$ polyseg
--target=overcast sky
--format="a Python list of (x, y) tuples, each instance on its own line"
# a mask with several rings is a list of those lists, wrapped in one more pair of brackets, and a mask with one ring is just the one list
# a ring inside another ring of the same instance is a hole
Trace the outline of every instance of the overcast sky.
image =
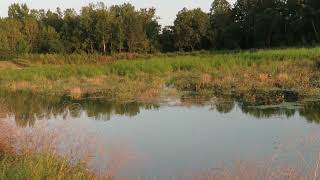
[[(157, 14), (160, 18), (159, 22), (163, 25), (171, 25), (173, 22), (178, 11), (184, 7), (191, 8), (195, 8), (200, 7), (205, 11), (209, 11), (211, 4), (213, 0), (99, 0), (105, 3), (109, 6), (113, 4), (120, 4), (125, 2), (129, 2), (138, 8), (155, 7), (157, 10)], [(30, 8), (34, 8), (39, 9), (39, 8), (46, 9), (56, 9), (56, 7), (65, 8), (73, 8), (77, 10), (81, 7), (93, 2), (97, 2), (97, 0), (0, 0), (0, 16), (7, 16), (7, 8), (10, 4), (15, 3), (26, 3)], [(236, 0), (228, 0), (232, 3)]]

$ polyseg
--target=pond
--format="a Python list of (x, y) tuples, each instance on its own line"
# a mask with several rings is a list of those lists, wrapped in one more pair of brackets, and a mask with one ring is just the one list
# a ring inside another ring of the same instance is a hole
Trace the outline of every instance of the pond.
[(19, 93), (2, 96), (0, 111), (3, 119), (14, 122), (17, 128), (33, 130), (37, 127), (46, 128), (57, 135), (59, 150), (62, 154), (68, 151), (75, 150), (90, 152), (88, 163), (90, 169), (101, 175), (105, 172), (112, 173), (119, 177), (190, 177), (211, 171), (216, 168), (228, 166), (240, 161), (253, 162), (271, 162), (278, 165), (303, 166), (301, 158), (311, 164), (315, 161), (320, 144), (317, 139), (320, 132), (320, 101), (312, 99), (297, 103), (285, 103), (275, 106), (245, 106), (235, 100), (228, 98), (223, 100), (212, 98), (203, 100), (183, 99), (172, 99), (155, 103), (144, 104), (136, 102), (126, 103), (120, 103), (110, 102), (104, 99), (90, 99), (73, 100), (68, 97), (47, 96)]

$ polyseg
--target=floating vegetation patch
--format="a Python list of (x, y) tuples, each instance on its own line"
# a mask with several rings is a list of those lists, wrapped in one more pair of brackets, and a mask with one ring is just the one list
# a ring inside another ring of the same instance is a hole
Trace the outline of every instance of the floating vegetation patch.
[(280, 89), (264, 90), (253, 89), (246, 92), (242, 92), (236, 96), (245, 106), (251, 106), (272, 105), (277, 105), (282, 104), (286, 102), (297, 102), (299, 99), (299, 93), (293, 90)]

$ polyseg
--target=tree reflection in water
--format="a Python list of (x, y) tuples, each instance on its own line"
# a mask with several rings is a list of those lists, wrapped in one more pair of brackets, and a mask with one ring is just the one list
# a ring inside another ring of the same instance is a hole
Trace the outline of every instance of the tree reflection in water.
[[(113, 115), (135, 116), (139, 114), (142, 109), (157, 109), (161, 106), (156, 103), (152, 104), (152, 103), (147, 104), (136, 102), (128, 102), (126, 103), (110, 101), (108, 99), (100, 98), (93, 98), (73, 99), (69, 96), (59, 96), (44, 94), (37, 94), (30, 92), (23, 91), (15, 92), (6, 92), (0, 91), (0, 113), (1, 115), (5, 114), (14, 116), (18, 126), (32, 126), (37, 119), (46, 119), (58, 116), (66, 117), (80, 117), (82, 113), (97, 120), (110, 120)], [(247, 106), (239, 100), (231, 97), (207, 97), (203, 98), (195, 97), (184, 97), (181, 98), (181, 106), (211, 106), (211, 109), (221, 113), (229, 113), (234, 110), (235, 107), (239, 107), (243, 113), (259, 118), (269, 118), (273, 116), (279, 116), (292, 117), (298, 112), (300, 116), (305, 117), (308, 122), (320, 123), (320, 101), (307, 101), (301, 104), (293, 103), (283, 103), (279, 105), (267, 106)]]
[(14, 115), (16, 123), (20, 126), (32, 126), (37, 119), (47, 119), (52, 117), (61, 116), (61, 115), (65, 118), (70, 117), (80, 117), (84, 111), (88, 117), (91, 117), (97, 120), (110, 120), (112, 115), (116, 115), (135, 116), (140, 113), (140, 109), (155, 109), (159, 106), (152, 104), (144, 104), (136, 102), (122, 103), (118, 103), (110, 101), (106, 99), (101, 98), (97, 99), (93, 98), (73, 99), (68, 96), (59, 96), (40, 94), (36, 94), (29, 92), (0, 92), (0, 97), (1, 101), (0, 108), (0, 114)]

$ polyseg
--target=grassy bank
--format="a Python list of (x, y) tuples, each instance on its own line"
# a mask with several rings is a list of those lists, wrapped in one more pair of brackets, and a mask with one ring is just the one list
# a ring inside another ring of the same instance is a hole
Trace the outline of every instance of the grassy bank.
[(69, 161), (58, 157), (49, 153), (43, 153), (39, 154), (32, 154), (14, 155), (2, 154), (0, 158), (0, 179), (40, 179), (78, 179), (94, 179), (94, 176), (91, 174), (81, 165), (71, 166)]
[[(270, 94), (267, 92), (274, 91), (285, 90), (293, 91), (301, 96), (319, 94), (320, 80), (320, 73), (315, 63), (315, 59), (319, 56), (320, 48), (301, 48), (299, 49), (265, 50), (236, 52), (224, 52), (214, 53), (204, 52), (185, 54), (164, 54), (152, 57), (137, 58), (133, 60), (122, 60), (112, 61), (106, 64), (102, 63), (98, 64), (80, 64), (76, 62), (73, 64), (68, 61), (63, 65), (52, 65), (56, 63), (49, 64), (43, 60), (34, 60), (36, 56), (41, 56), (42, 59), (51, 58), (50, 62), (55, 62), (60, 55), (33, 55), (25, 56), (28, 66), (15, 69), (4, 69), (0, 70), (0, 76), (1, 88), (8, 90), (26, 90), (56, 93), (62, 94), (68, 93), (76, 97), (80, 97), (85, 94), (91, 94), (95, 96), (102, 96), (109, 97), (115, 100), (127, 101), (136, 100), (142, 101), (149, 99), (160, 97), (165, 87), (170, 88), (170, 93), (179, 94), (185, 92), (194, 92), (200, 94), (234, 94), (245, 99), (249, 102), (254, 102), (261, 97), (257, 94)], [(277, 97), (281, 99), (282, 94), (275, 93)], [(94, 58), (91, 62), (97, 62)], [(82, 57), (86, 59), (89, 57)]]
[(1, 130), (0, 135), (0, 180), (13, 179), (80, 179), (92, 179), (94, 178), (93, 174), (86, 170), (84, 165), (80, 164), (71, 165), (69, 159), (61, 157), (50, 151), (41, 151), (37, 152), (33, 151), (29, 148), (21, 148), (18, 152), (16, 146), (18, 141), (22, 139), (29, 140), (25, 142), (29, 145), (33, 143), (29, 137), (24, 136), (27, 134), (21, 132), (7, 121), (2, 119), (0, 122), (0, 126)]

